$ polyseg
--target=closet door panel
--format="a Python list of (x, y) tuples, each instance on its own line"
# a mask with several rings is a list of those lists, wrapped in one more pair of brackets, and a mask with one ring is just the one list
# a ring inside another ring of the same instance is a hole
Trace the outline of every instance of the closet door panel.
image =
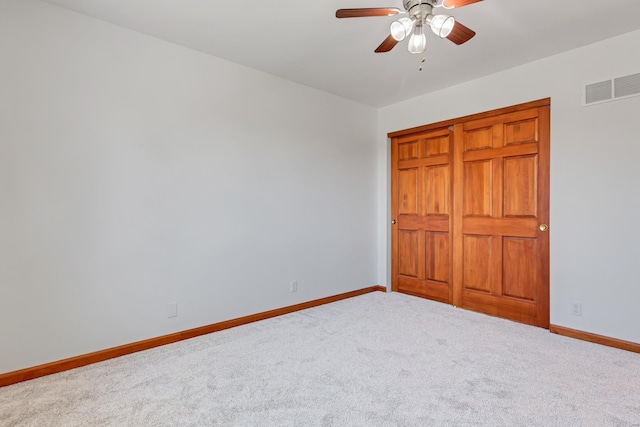
[(392, 210), (392, 286), (394, 290), (454, 304), (461, 307), (544, 327), (549, 325), (549, 126), (549, 100), (542, 100), (391, 134)]
[(452, 243), (451, 238), (451, 148), (452, 140), (451, 131), (446, 128), (425, 132), (421, 132), (401, 138), (394, 138), (392, 142), (392, 213), (393, 217), (392, 232), (392, 284), (393, 290), (412, 294), (444, 302), (450, 302), (452, 293), (451, 278)]
[[(542, 107), (529, 110), (503, 114), (463, 123), (456, 127), (455, 141), (462, 146), (455, 149), (454, 168), (460, 168), (456, 178), (462, 179), (461, 183), (454, 182), (454, 198), (459, 198), (461, 207), (454, 215), (454, 224), (461, 229), (456, 235), (454, 252), (463, 271), (454, 283), (454, 301), (462, 307), (538, 326), (549, 327), (548, 304), (548, 233), (539, 227), (548, 224), (548, 175), (549, 149), (548, 108)], [(486, 143), (478, 144), (480, 133)]]

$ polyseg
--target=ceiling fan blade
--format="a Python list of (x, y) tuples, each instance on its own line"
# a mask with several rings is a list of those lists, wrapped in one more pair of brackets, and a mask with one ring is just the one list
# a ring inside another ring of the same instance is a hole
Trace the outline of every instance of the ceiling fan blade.
[(447, 8), (447, 9), (463, 7), (484, 0), (444, 0), (443, 5), (443, 7)]
[(454, 26), (451, 32), (446, 38), (458, 45), (465, 43), (475, 36), (476, 32), (472, 30), (460, 23), (456, 21)]
[(389, 35), (378, 47), (375, 51), (377, 53), (382, 53), (391, 51), (395, 46), (399, 42), (391, 35)]
[(336, 18), (346, 18), (367, 17), (388, 16), (392, 16), (398, 14), (401, 10), (397, 8), (357, 8), (355, 9), (340, 9), (336, 11)]

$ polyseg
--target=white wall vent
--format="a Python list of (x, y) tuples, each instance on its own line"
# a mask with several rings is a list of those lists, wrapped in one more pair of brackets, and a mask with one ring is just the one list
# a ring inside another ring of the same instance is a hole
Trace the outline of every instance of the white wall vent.
[(595, 103), (603, 102), (612, 100), (613, 94), (612, 80), (606, 80), (606, 81), (590, 84), (585, 86), (584, 99), (584, 104), (587, 105)]
[(583, 93), (583, 105), (590, 105), (640, 95), (640, 73), (612, 79), (585, 85)]
[(636, 95), (640, 95), (640, 73), (631, 75), (614, 79), (614, 98), (618, 98)]

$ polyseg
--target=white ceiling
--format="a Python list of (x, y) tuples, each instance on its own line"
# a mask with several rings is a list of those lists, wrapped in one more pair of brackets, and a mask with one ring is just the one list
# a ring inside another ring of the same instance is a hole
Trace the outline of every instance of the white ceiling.
[[(43, 0), (91, 16), (325, 91), (376, 107), (386, 106), (413, 97), (640, 28), (640, 0), (559, 0), (555, 1), (515, 0), (488, 0), (451, 11), (437, 9), (438, 13), (447, 13), (477, 32), (477, 36), (464, 45), (458, 46), (429, 33), (427, 51), (424, 55), (412, 55), (406, 51), (406, 40), (389, 53), (377, 54), (373, 51), (388, 34), (388, 28), (394, 17), (335, 19), (335, 10), (339, 8), (372, 7), (402, 7), (402, 0), (273, 0), (269, 1), (215, 0)], [(426, 58), (422, 72), (418, 70), (422, 56)]]

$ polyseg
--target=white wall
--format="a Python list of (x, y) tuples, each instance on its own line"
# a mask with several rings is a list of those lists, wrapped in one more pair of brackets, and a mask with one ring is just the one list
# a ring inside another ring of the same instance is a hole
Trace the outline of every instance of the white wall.
[[(640, 180), (638, 130), (640, 114), (640, 97), (586, 107), (581, 107), (581, 89), (584, 84), (640, 72), (640, 56), (636, 54), (640, 41), (640, 30), (611, 39), (381, 109), (379, 113), (379, 179), (380, 191), (379, 212), (379, 283), (389, 283), (388, 145), (385, 135), (390, 132), (548, 97), (551, 97), (551, 323), (633, 342), (640, 342), (640, 268), (638, 244), (640, 240)], [(568, 311), (572, 301), (580, 301), (583, 305), (583, 317), (571, 316)]]
[[(165, 334), (366, 287), (376, 285), (377, 175), (377, 115), (374, 109), (33, 0), (1, 0), (0, 15), (0, 373), (7, 372)], [(166, 305), (177, 300), (179, 317), (167, 319)], [(290, 294), (289, 282), (297, 278), (300, 291)]]

